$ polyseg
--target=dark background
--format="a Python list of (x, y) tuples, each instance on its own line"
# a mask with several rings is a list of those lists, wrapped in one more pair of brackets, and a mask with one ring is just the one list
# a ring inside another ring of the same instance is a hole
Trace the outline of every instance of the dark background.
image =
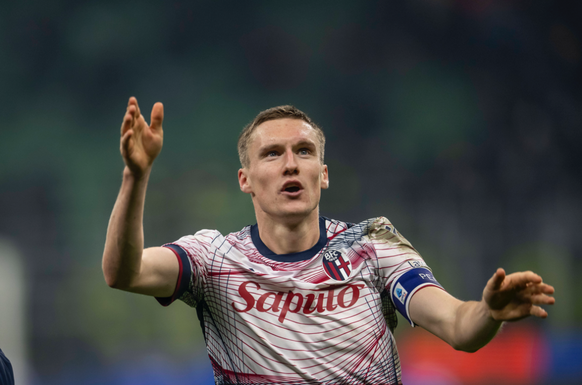
[[(165, 146), (155, 165), (147, 197), (145, 221), (146, 246), (160, 245), (203, 228), (216, 228), (225, 234), (255, 222), (250, 198), (238, 190), (236, 142), (238, 133), (259, 111), (279, 104), (293, 104), (309, 114), (326, 132), (331, 188), (323, 193), (321, 214), (356, 222), (379, 215), (387, 216), (421, 253), (447, 290), (462, 300), (479, 299), (485, 283), (499, 265), (510, 271), (532, 269), (556, 287), (558, 301), (547, 320), (523, 320), (551, 343), (549, 366), (538, 383), (579, 383), (582, 375), (557, 358), (557, 352), (579, 364), (582, 356), (582, 338), (581, 259), (582, 195), (582, 58), (581, 3), (572, 1), (432, 0), (293, 2), (253, 1), (49, 1), (0, 2), (0, 239), (18, 250), (25, 273), (26, 381), (31, 384), (116, 383), (170, 383), (181, 378), (197, 384), (208, 380), (209, 365), (195, 312), (179, 302), (164, 310), (153, 299), (110, 290), (101, 276), (101, 257), (108, 219), (120, 185), (123, 163), (119, 154), (119, 128), (129, 96), (136, 95), (146, 118), (156, 100), (165, 103)], [(567, 369), (557, 371), (556, 359)]]

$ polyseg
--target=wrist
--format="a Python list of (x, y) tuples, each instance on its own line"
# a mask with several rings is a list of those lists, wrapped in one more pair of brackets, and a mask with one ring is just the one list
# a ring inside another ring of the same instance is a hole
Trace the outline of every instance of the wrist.
[(485, 300), (486, 299), (482, 299), (480, 302), (481, 307), (481, 311), (484, 317), (487, 321), (491, 323), (495, 323), (500, 325), (503, 321), (498, 319), (498, 317), (496, 317), (496, 312), (492, 309), (491, 308)]
[(151, 166), (143, 170), (136, 170), (132, 169), (126, 165), (123, 171), (123, 179), (127, 181), (138, 182), (147, 182), (149, 178), (149, 176), (151, 172)]

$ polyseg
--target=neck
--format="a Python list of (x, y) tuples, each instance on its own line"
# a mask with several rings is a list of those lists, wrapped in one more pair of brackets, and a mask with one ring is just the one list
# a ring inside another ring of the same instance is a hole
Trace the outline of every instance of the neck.
[(261, 240), (270, 250), (277, 254), (287, 254), (305, 251), (314, 246), (318, 241), (320, 236), (319, 231), (319, 214), (317, 209), (302, 219), (287, 218), (283, 220), (266, 215), (257, 215), (257, 223)]

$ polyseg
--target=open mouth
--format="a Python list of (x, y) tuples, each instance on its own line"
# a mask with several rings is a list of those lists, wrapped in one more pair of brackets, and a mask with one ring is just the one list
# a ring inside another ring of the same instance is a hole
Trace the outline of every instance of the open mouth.
[(300, 182), (296, 181), (288, 181), (288, 182), (284, 184), (281, 191), (285, 193), (294, 194), (296, 194), (300, 192), (303, 188)]

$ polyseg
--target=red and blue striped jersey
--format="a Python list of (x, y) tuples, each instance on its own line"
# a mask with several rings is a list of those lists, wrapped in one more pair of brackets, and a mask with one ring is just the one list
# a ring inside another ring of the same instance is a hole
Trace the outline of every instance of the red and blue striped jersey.
[(217, 384), (397, 384), (401, 383), (400, 363), (393, 334), (397, 322), (395, 301), (405, 298), (399, 284), (398, 294), (393, 290), (397, 279), (412, 269), (427, 269), (425, 262), (411, 245), (386, 218), (380, 217), (353, 224), (321, 217), (320, 222), (320, 239), (314, 247), (304, 252), (284, 255), (273, 254), (262, 242), (256, 225), (246, 227), (239, 231), (225, 236), (215, 230), (203, 230), (164, 246), (171, 248), (180, 260), (180, 275), (174, 295), (169, 298), (157, 298), (164, 306), (178, 299), (197, 309)]

